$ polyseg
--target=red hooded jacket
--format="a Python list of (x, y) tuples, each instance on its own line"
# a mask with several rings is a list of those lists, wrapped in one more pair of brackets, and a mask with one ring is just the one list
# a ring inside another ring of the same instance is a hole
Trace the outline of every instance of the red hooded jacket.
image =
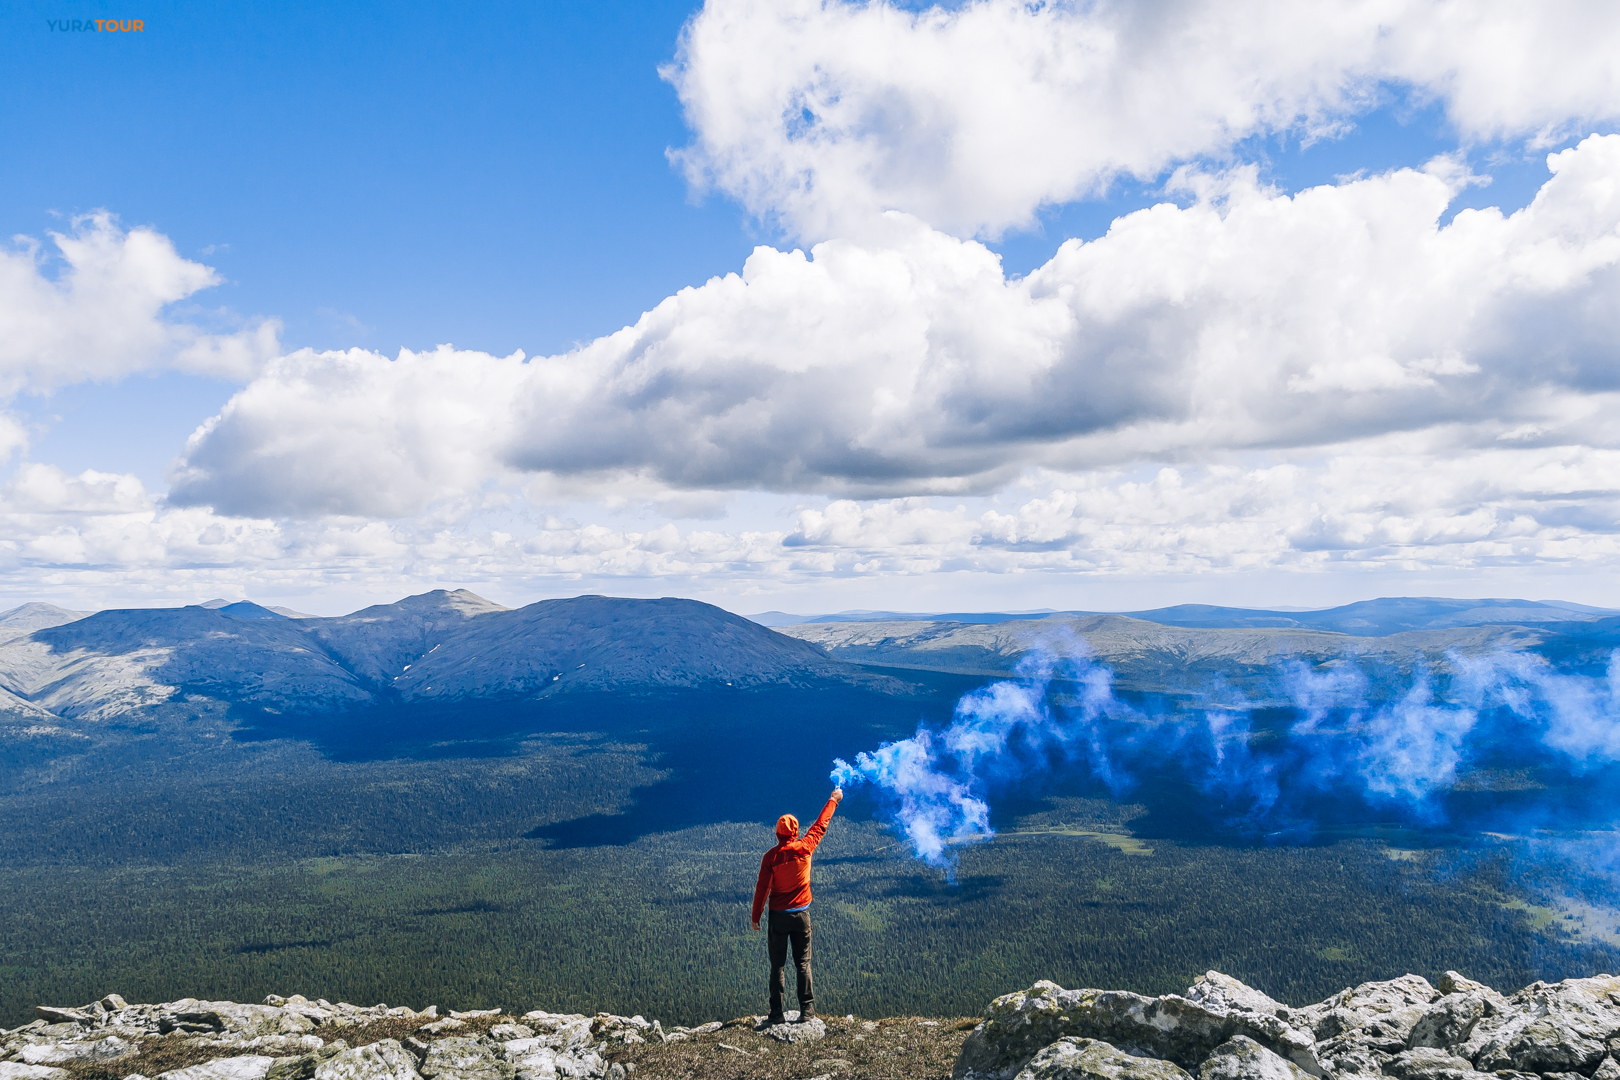
[(808, 905), (812, 898), (810, 883), (812, 854), (825, 834), (827, 826), (837, 807), (837, 800), (830, 798), (803, 838), (795, 838), (798, 822), (792, 815), (783, 815), (777, 826), (779, 842), (763, 856), (753, 901), (751, 921), (758, 923), (768, 895), (770, 910), (783, 911)]

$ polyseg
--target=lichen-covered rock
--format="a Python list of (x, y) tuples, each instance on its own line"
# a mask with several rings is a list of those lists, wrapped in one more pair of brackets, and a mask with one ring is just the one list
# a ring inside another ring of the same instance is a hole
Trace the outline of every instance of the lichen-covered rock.
[(508, 1063), (513, 1066), (516, 1080), (557, 1080), (563, 1078), (596, 1077), (603, 1075), (606, 1063), (588, 1046), (588, 1022), (585, 1028), (583, 1041), (574, 1037), (581, 1034), (580, 1024), (576, 1023), (560, 1027), (561, 1036), (554, 1032), (552, 1038), (568, 1037), (574, 1039), (564, 1047), (548, 1044), (547, 1037), (539, 1036), (527, 1039), (509, 1041), (503, 1045), (503, 1052)]
[(1268, 996), (1232, 977), (1211, 969), (1181, 996), (1217, 1011), (1246, 1011), (1275, 1015), (1286, 1007)]
[(1485, 995), (1474, 993), (1452, 993), (1441, 997), (1431, 1004), (1414, 1026), (1408, 1038), (1408, 1046), (1414, 1048), (1454, 1049), (1465, 1043), (1475, 1027), (1487, 1014), (1491, 1004)]
[(1155, 999), (1124, 991), (1066, 990), (1044, 979), (1028, 990), (1002, 996), (992, 1003), (985, 1019), (966, 1039), (953, 1074), (956, 1080), (1012, 1080), (1040, 1050), (1066, 1036), (1100, 1040), (1137, 1055), (1173, 1061), (1186, 1068), (1196, 1068), (1217, 1047), (1240, 1033), (1275, 1051), (1315, 1077), (1324, 1075), (1310, 1036), (1275, 1015), (1196, 1002), (1176, 994)]
[(385, 1039), (375, 1043), (346, 1050), (319, 1064), (315, 1070), (312, 1080), (420, 1080), (415, 1058), (395, 1040)]
[(1620, 1080), (1620, 1063), (1611, 1056), (1606, 1056), (1593, 1073), (1592, 1080)]
[(421, 1075), (431, 1080), (513, 1080), (515, 1068), (500, 1056), (500, 1047), (487, 1038), (450, 1036), (438, 1039), (431, 1044), (420, 1069)]
[(763, 1029), (763, 1033), (768, 1037), (779, 1042), (788, 1043), (796, 1043), (820, 1040), (826, 1036), (827, 1030), (825, 1023), (818, 1017), (802, 1022), (790, 1022), (773, 1025)]
[(524, 1025), (533, 1029), (539, 1045), (560, 1050), (570, 1050), (590, 1043), (593, 1036), (593, 1020), (581, 1014), (557, 1014), (536, 1010), (523, 1015)]
[(155, 1080), (263, 1080), (274, 1061), (271, 1057), (259, 1055), (219, 1058), (201, 1064), (159, 1073)]
[(115, 1060), (138, 1053), (138, 1046), (133, 1042), (115, 1035), (82, 1038), (77, 1031), (67, 1039), (32, 1042), (18, 1050), (17, 1057), (23, 1063), (34, 1065), (61, 1065), (78, 1062), (105, 1062)]
[(1171, 1062), (1128, 1054), (1104, 1041), (1083, 1038), (1065, 1037), (1041, 1050), (1017, 1075), (1016, 1080), (1192, 1080), (1186, 1072)]
[(1384, 1065), (1384, 1072), (1401, 1080), (1463, 1080), (1474, 1075), (1471, 1063), (1441, 1048), (1423, 1047), (1396, 1054)]
[(1607, 1040), (1620, 1032), (1620, 1009), (1616, 1008), (1615, 995), (1620, 994), (1620, 980), (1607, 975), (1586, 979), (1572, 979), (1553, 985), (1534, 983), (1509, 999), (1503, 1013), (1480, 1020), (1458, 1052), (1481, 1071), (1509, 1069), (1541, 1073), (1564, 1071), (1590, 1073), (1608, 1052)]
[(1441, 993), (1419, 975), (1405, 975), (1396, 979), (1364, 983), (1346, 990), (1311, 1009), (1295, 1011), (1295, 1017), (1320, 1009), (1312, 1029), (1316, 1040), (1361, 1044), (1392, 1052), (1404, 1050), (1412, 1029)]
[(345, 1040), (337, 1039), (303, 1054), (276, 1058), (266, 1075), (265, 1080), (312, 1080), (319, 1065), (348, 1049)]
[(1310, 1080), (1309, 1075), (1292, 1062), (1280, 1056), (1246, 1036), (1239, 1035), (1216, 1048), (1199, 1070), (1199, 1080)]
[(28, 1064), (20, 1062), (0, 1061), (0, 1080), (68, 1080), (70, 1075), (67, 1070), (50, 1066)]

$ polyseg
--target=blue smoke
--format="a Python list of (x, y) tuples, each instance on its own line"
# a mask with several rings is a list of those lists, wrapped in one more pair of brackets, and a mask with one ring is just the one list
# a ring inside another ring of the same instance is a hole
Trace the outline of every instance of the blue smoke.
[[(1499, 653), (1476, 658), (1448, 652), (1442, 677), (1419, 660), (1405, 674), (1370, 672), (1348, 661), (1319, 671), (1297, 662), (1280, 668), (1257, 701), (1228, 684), (1205, 687), (1194, 704), (1151, 708), (1130, 704), (1115, 693), (1113, 673), (1077, 637), (1025, 656), (1013, 677), (963, 695), (943, 731), (920, 726), (913, 736), (835, 763), (830, 777), (841, 786), (872, 785), (885, 814), (924, 862), (949, 869), (959, 848), (992, 837), (992, 800), (998, 793), (1023, 791), (1076, 766), (1118, 800), (1147, 784), (1171, 781), (1197, 789), (1200, 809), (1219, 830), (1277, 839), (1307, 839), (1324, 816), (1351, 811), (1422, 827), (1439, 826), (1458, 813), (1480, 814), (1494, 805), (1489, 797), (1469, 804), (1459, 780), (1536, 768), (1569, 782), (1512, 813), (1545, 817), (1560, 811), (1557, 803), (1592, 803), (1575, 780), (1620, 762), (1620, 649), (1611, 655), (1605, 676), (1563, 673), (1535, 653)], [(1605, 814), (1608, 799), (1581, 812)]]

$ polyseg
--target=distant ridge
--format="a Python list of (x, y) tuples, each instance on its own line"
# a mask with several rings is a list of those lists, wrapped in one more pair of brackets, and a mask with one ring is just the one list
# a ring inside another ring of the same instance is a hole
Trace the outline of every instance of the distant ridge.
[(1534, 625), (1573, 622), (1592, 622), (1620, 614), (1620, 610), (1599, 608), (1563, 601), (1534, 601), (1514, 599), (1461, 599), (1426, 597), (1391, 597), (1316, 610), (1255, 609), (1189, 604), (1130, 612), (1066, 611), (954, 613), (919, 613), (855, 611), (804, 617), (775, 611), (747, 617), (771, 627), (860, 622), (928, 622), (986, 625), (1015, 621), (1113, 614), (1168, 626), (1210, 629), (1310, 629), (1364, 637), (1375, 637), (1410, 631), (1498, 625)]
[(678, 598), (652, 600), (583, 596), (508, 609), (465, 590), (439, 590), (335, 618), (293, 617), (248, 601), (215, 601), (183, 607), (112, 609), (86, 616), (38, 605), (9, 614), (20, 622), (42, 624), (0, 641), (0, 715), (104, 720), (136, 710), (199, 698), (274, 712), (320, 713), (471, 701), (531, 701), (577, 691), (659, 691), (681, 688), (741, 689), (810, 685), (823, 680), (869, 683), (886, 681), (831, 657), (818, 646), (773, 631), (711, 605)]

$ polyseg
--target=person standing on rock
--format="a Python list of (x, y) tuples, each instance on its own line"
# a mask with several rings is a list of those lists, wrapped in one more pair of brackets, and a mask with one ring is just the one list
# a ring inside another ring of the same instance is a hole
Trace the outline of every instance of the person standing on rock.
[(792, 814), (783, 814), (776, 823), (777, 844), (763, 856), (752, 905), (752, 928), (759, 931), (761, 913), (769, 899), (770, 1013), (767, 1024), (784, 1023), (785, 965), (790, 943), (796, 972), (801, 1024), (815, 1018), (811, 965), (811, 922), (808, 911), (812, 898), (810, 882), (812, 854), (820, 842), (843, 794), (841, 789), (834, 789), (817, 819), (801, 840), (798, 819)]

